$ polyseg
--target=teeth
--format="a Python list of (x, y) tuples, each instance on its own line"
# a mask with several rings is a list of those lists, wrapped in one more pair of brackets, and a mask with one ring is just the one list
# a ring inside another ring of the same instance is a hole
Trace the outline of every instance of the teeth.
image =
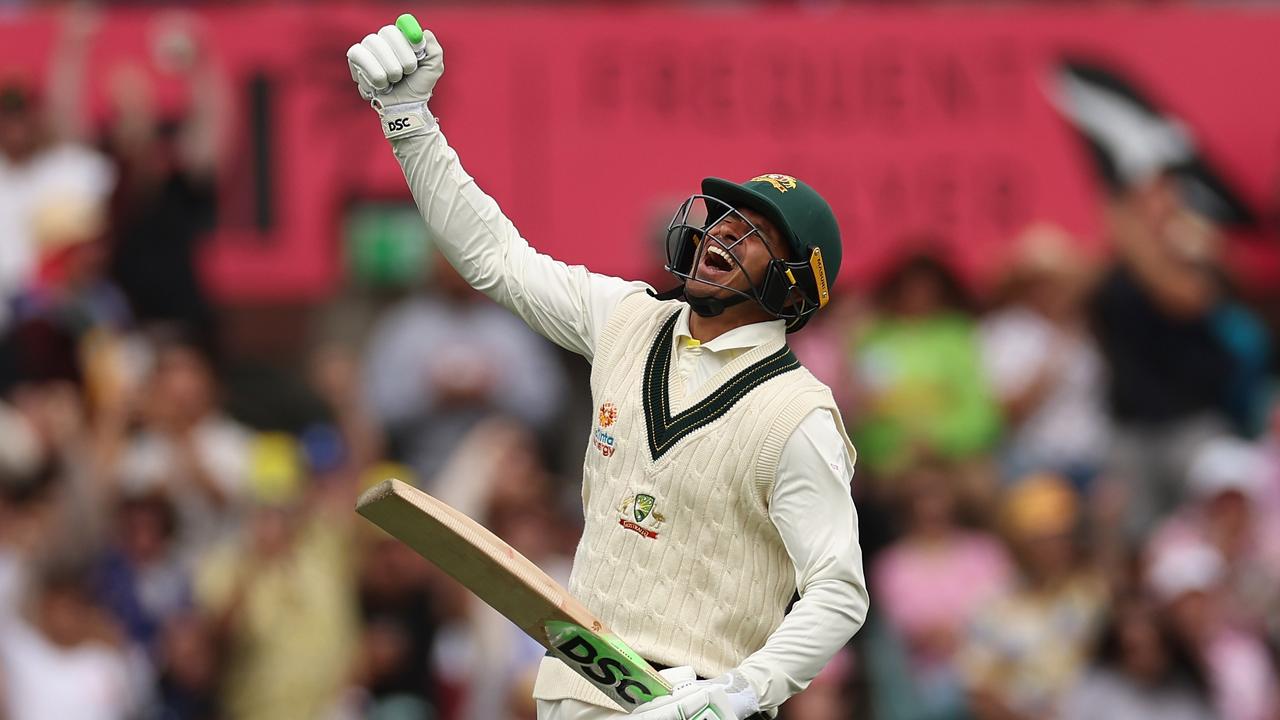
[(708, 247), (708, 251), (723, 259), (731, 265), (733, 264), (732, 258), (725, 250), (713, 245)]

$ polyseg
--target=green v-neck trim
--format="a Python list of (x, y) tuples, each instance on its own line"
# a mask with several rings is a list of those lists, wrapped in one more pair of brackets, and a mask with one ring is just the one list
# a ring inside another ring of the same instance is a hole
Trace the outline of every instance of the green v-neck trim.
[(675, 312), (663, 323), (651, 347), (646, 360), (642, 393), (649, 448), (654, 462), (682, 439), (702, 427), (720, 418), (753, 389), (774, 377), (799, 368), (801, 364), (785, 344), (777, 351), (737, 373), (705, 398), (672, 417), (669, 391), (673, 330), (679, 313)]

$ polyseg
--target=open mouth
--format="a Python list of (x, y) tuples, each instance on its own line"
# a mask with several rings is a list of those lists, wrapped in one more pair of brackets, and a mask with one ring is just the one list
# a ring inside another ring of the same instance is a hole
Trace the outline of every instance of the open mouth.
[(734, 269), (735, 263), (729, 253), (716, 245), (708, 245), (702, 259), (702, 264), (710, 269), (721, 273), (728, 272)]

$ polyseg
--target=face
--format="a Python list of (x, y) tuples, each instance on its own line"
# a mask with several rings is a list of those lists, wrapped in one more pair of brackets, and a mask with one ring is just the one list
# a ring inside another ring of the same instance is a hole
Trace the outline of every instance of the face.
[(1021, 541), (1019, 547), (1025, 570), (1034, 582), (1050, 584), (1067, 576), (1072, 572), (1076, 555), (1074, 539), (1070, 533), (1047, 533), (1024, 537)]
[(218, 667), (215, 652), (214, 638), (203, 620), (194, 616), (177, 618), (171, 621), (165, 629), (162, 641), (162, 652), (169, 674), (178, 685), (184, 688), (206, 690), (212, 687), (217, 679)]
[(375, 598), (395, 598), (404, 596), (423, 586), (429, 573), (424, 560), (405, 544), (389, 537), (379, 537), (363, 551), (361, 565), (361, 592)]
[(1078, 284), (1072, 282), (1070, 278), (1046, 273), (1036, 276), (1025, 289), (1025, 301), (1047, 317), (1055, 319), (1067, 318), (1077, 313), (1082, 296)]
[(126, 554), (137, 561), (145, 563), (158, 559), (165, 554), (168, 544), (168, 522), (162, 507), (152, 504), (138, 503), (124, 507), (121, 511), (119, 521), (119, 541)]
[(934, 492), (921, 492), (912, 499), (912, 524), (915, 529), (924, 532), (945, 530), (950, 528), (954, 521), (956, 506), (954, 494), (948, 489), (939, 489)]
[(937, 469), (928, 466), (918, 468), (905, 476), (902, 485), (904, 496), (907, 522), (912, 532), (928, 535), (948, 530), (953, 526), (956, 518), (957, 502), (953, 479)]
[(1135, 607), (1126, 609), (1121, 613), (1118, 623), (1118, 632), (1121, 651), (1121, 663), (1124, 669), (1131, 677), (1149, 683), (1157, 681), (1164, 673), (1167, 665), (1165, 648), (1155, 619), (1149, 610)]
[(1151, 228), (1163, 228), (1177, 213), (1181, 207), (1182, 203), (1177, 184), (1171, 176), (1160, 176), (1130, 191), (1129, 200), (1141, 219)]
[(1205, 505), (1205, 520), (1210, 534), (1221, 551), (1229, 557), (1235, 557), (1246, 550), (1253, 525), (1250, 500), (1243, 492), (1236, 490), (1230, 490), (1216, 494)]
[(1169, 617), (1176, 632), (1193, 643), (1202, 638), (1214, 626), (1214, 620), (1210, 596), (1206, 591), (1192, 590), (1183, 593), (1171, 601), (1168, 607)]
[(736, 291), (750, 294), (753, 284), (759, 286), (762, 282), (769, 264), (775, 258), (785, 260), (790, 258), (789, 251), (776, 228), (757, 212), (744, 208), (728, 214), (711, 227), (698, 244), (691, 271), (692, 277), (686, 284), (686, 291), (698, 296), (725, 299), (733, 297)]
[(162, 351), (157, 362), (150, 393), (154, 414), (162, 424), (185, 424), (199, 419), (209, 412), (213, 405), (215, 392), (212, 375), (207, 363), (197, 351), (183, 347), (172, 347)]
[(37, 121), (33, 112), (20, 112), (6, 113), (0, 116), (0, 154), (4, 154), (13, 160), (22, 160), (29, 156), (36, 148), (39, 135)]
[(92, 607), (80, 593), (70, 589), (57, 588), (47, 591), (41, 595), (39, 611), (40, 625), (45, 634), (54, 644), (65, 647), (72, 647), (84, 641), (90, 633), (90, 619), (93, 615)]
[(253, 548), (259, 557), (266, 558), (278, 557), (290, 548), (293, 537), (294, 519), (287, 509), (271, 507), (258, 507), (251, 517), (251, 530)]
[(896, 314), (907, 317), (920, 317), (930, 315), (942, 307), (944, 292), (939, 280), (932, 272), (919, 270), (912, 273), (903, 280), (900, 290), (893, 303), (893, 309)]

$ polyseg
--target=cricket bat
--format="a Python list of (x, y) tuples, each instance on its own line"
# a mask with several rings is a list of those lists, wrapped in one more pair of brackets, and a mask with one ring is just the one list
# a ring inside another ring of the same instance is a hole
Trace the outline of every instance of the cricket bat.
[(389, 479), (364, 492), (357, 502), (357, 512), (428, 559), (516, 625), (627, 712), (657, 697), (669, 695), (672, 687), (649, 663), (608, 630), (592, 613), (546, 573), (476, 521), (426, 493), (396, 479)]

